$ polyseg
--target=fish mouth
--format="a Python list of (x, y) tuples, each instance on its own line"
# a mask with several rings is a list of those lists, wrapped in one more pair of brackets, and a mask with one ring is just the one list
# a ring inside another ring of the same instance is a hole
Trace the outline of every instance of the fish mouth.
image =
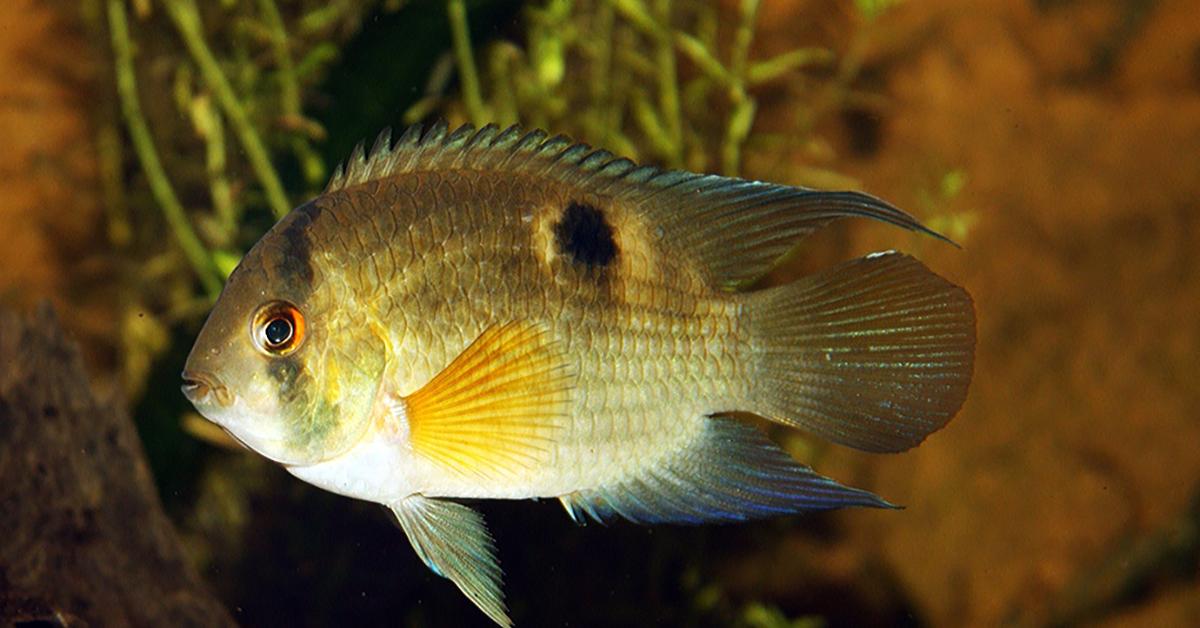
[(232, 402), (232, 395), (227, 387), (220, 382), (216, 377), (206, 373), (185, 370), (181, 376), (183, 382), (181, 389), (185, 397), (192, 403), (198, 407), (213, 404), (222, 407), (228, 407)]

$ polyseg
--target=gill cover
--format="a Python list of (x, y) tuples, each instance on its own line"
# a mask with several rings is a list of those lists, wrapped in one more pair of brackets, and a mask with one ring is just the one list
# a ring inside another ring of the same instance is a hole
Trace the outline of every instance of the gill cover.
[[(337, 456), (352, 447), (366, 431), (385, 364), (385, 343), (362, 312), (355, 312), (352, 295), (334, 293), (344, 283), (326, 281), (313, 261), (312, 225), (321, 219), (321, 208), (312, 202), (294, 210), (255, 245), (234, 270), (192, 349), (184, 372), (223, 388), (226, 394), (197, 402), (197, 410), (253, 450), (277, 462), (292, 465), (311, 464)], [(281, 312), (286, 313), (290, 327), (280, 326)]]

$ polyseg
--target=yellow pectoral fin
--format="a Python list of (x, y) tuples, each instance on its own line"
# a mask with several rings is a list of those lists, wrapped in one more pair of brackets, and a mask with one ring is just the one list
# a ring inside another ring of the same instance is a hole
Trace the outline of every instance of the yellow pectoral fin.
[(551, 452), (550, 446), (566, 419), (574, 377), (561, 348), (547, 329), (539, 324), (522, 321), (490, 327), (427, 384), (404, 400), (414, 451), (458, 472), (477, 477), (504, 477), (547, 461)]

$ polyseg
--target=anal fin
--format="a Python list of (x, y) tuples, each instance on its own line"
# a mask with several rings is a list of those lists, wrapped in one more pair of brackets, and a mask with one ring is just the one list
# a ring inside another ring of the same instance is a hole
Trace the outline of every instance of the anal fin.
[(496, 558), (494, 544), (481, 515), (469, 507), (453, 502), (413, 495), (389, 506), (419, 557), (435, 573), (452, 581), (466, 597), (494, 622), (506, 628), (512, 626), (503, 598), (502, 585), (502, 572)]
[(412, 446), (416, 452), (447, 468), (475, 478), (502, 479), (546, 460), (555, 436), (565, 420), (574, 380), (571, 370), (557, 342), (544, 326), (525, 320), (488, 328), (425, 386), (403, 400), (403, 411), (410, 426)]
[(725, 417), (711, 417), (702, 439), (686, 450), (672, 455), (642, 475), (611, 486), (575, 492), (558, 497), (570, 516), (579, 524), (588, 518), (604, 523), (618, 517), (637, 523), (669, 523), (688, 524), (755, 519), (784, 514), (856, 506), (890, 508), (895, 507), (870, 492), (841, 485), (796, 462), (756, 428)]

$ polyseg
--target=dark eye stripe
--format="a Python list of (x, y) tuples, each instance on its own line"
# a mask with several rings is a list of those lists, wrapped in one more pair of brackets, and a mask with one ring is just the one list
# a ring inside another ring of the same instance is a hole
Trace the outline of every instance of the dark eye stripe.
[(271, 378), (278, 382), (280, 398), (285, 401), (295, 399), (302, 389), (297, 384), (301, 378), (303, 370), (300, 364), (292, 358), (285, 357), (270, 362), (267, 371)]

